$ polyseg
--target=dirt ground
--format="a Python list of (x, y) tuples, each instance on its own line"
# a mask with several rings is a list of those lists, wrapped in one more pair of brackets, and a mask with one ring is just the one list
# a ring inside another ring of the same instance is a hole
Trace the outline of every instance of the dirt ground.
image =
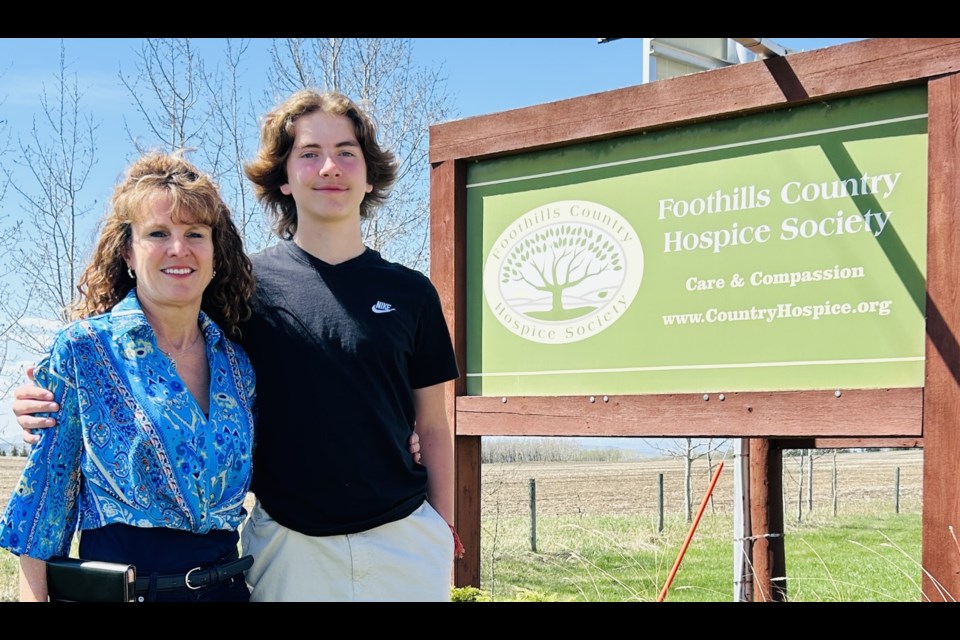
[[(539, 515), (598, 515), (602, 514), (649, 515), (658, 513), (659, 475), (663, 474), (663, 503), (666, 514), (684, 511), (684, 462), (678, 459), (666, 458), (613, 463), (527, 463), (520, 465), (484, 465), (482, 472), (483, 483), (482, 506), (484, 515), (520, 515), (529, 512), (531, 479), (535, 481), (536, 508)], [(876, 508), (897, 508), (897, 492), (900, 512), (920, 512), (922, 500), (922, 450), (896, 450), (885, 452), (858, 453), (825, 451), (815, 452), (812, 478), (813, 490), (812, 503), (814, 511), (832, 512), (835, 492), (838, 513), (857, 513)], [(809, 512), (809, 457), (805, 462), (801, 488), (800, 457), (783, 456), (783, 489), (785, 514), (796, 513), (799, 498), (803, 514)], [(729, 512), (733, 506), (735, 460), (725, 459), (708, 508)], [(695, 514), (703, 500), (713, 475), (704, 458), (694, 461), (691, 470), (691, 511)], [(832, 487), (836, 461), (836, 492)], [(713, 460), (713, 471), (721, 460)], [(899, 492), (896, 484), (899, 468)]]
[[(659, 477), (663, 473), (663, 505), (666, 513), (682, 513), (684, 506), (684, 463), (671, 457), (624, 462), (488, 464), (482, 468), (482, 508), (484, 517), (529, 514), (531, 480), (535, 481), (536, 509), (541, 516), (618, 514), (627, 515), (656, 514), (658, 509)], [(838, 513), (856, 513), (877, 507), (895, 509), (898, 495), (900, 512), (918, 513), (922, 502), (922, 450), (894, 450), (881, 452), (859, 453), (823, 451), (815, 453), (813, 469), (813, 510), (829, 513), (833, 506), (833, 477), (836, 464), (836, 496)], [(786, 455), (783, 459), (783, 489), (785, 514), (795, 513), (798, 496), (804, 513), (808, 512), (809, 468), (805, 466), (800, 487), (799, 457)], [(714, 491), (712, 509), (732, 511), (735, 460), (726, 459)], [(0, 510), (4, 509), (25, 462), (25, 458), (0, 457)], [(712, 475), (705, 458), (694, 461), (691, 477), (691, 509), (695, 513), (704, 497)], [(899, 469), (899, 494), (896, 490)]]

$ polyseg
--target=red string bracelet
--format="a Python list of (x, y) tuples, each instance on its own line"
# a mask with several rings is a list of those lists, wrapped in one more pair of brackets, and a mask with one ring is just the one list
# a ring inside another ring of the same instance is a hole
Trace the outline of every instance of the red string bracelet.
[(453, 524), (448, 524), (454, 538), (454, 558), (463, 558), (465, 550), (460, 539), (458, 534)]

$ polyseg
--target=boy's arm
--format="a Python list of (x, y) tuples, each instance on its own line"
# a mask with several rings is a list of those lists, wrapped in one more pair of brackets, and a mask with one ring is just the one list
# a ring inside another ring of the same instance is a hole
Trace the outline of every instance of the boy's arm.
[[(18, 423), (23, 430), (23, 439), (26, 444), (35, 445), (39, 440), (39, 436), (33, 433), (33, 429), (49, 428), (56, 425), (56, 420), (52, 418), (35, 416), (36, 413), (55, 413), (59, 410), (59, 406), (54, 400), (53, 394), (46, 389), (33, 385), (23, 385), (14, 390), (14, 399), (12, 407)], [(421, 463), (419, 436), (415, 431), (408, 440), (408, 450), (417, 464)], [(27, 376), (33, 381), (33, 367), (27, 369)]]
[(428, 501), (448, 524), (454, 524), (454, 481), (452, 437), (447, 419), (444, 401), (444, 383), (430, 386), (413, 390), (416, 415), (416, 432), (420, 437), (420, 450), (423, 465), (428, 468)]
[(25, 443), (33, 445), (38, 442), (39, 436), (32, 433), (33, 429), (49, 428), (56, 425), (56, 420), (52, 418), (35, 416), (36, 413), (56, 413), (59, 409), (59, 405), (54, 400), (53, 394), (48, 390), (33, 384), (33, 377), (34, 367), (29, 367), (26, 372), (31, 384), (22, 385), (14, 390), (12, 408), (17, 418), (17, 422), (23, 430), (23, 439)]

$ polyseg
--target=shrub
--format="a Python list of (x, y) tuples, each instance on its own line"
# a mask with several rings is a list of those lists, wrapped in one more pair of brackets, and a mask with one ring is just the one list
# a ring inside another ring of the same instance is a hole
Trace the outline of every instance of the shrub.
[(455, 587), (451, 588), (451, 602), (489, 602), (490, 598), (489, 594), (482, 590), (468, 585), (467, 587)]

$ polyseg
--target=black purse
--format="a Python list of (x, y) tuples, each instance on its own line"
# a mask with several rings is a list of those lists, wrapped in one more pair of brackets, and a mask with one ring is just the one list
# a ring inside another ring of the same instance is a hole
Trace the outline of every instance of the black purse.
[(85, 560), (66, 557), (55, 557), (46, 561), (46, 572), (48, 597), (51, 602), (135, 602), (136, 569), (134, 565), (119, 563)]

